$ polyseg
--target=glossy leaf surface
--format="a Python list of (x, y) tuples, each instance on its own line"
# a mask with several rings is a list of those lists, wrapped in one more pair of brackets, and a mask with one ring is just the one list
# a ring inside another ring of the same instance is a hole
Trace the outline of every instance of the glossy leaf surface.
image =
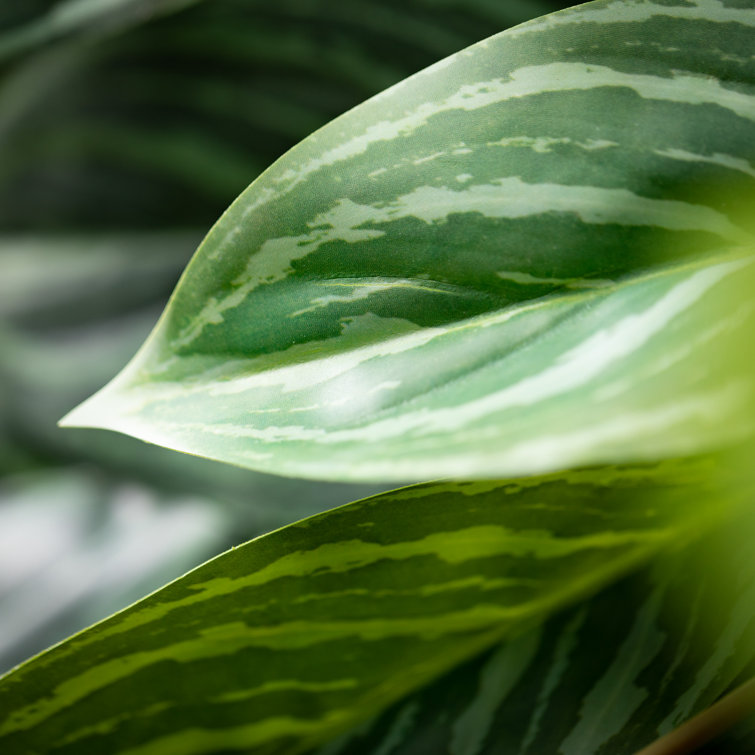
[(604, 468), (509, 481), (421, 485), (369, 499), (300, 522), (225, 553), (135, 605), (19, 667), (0, 682), (0, 745), (4, 753), (49, 752), (209, 753), (221, 751), (296, 752), (328, 739), (510, 634), (542, 621), (553, 611), (584, 598), (672, 543), (677, 545), (702, 532), (728, 510), (713, 460), (701, 459), (642, 467)]
[(728, 368), (703, 374), (695, 365), (716, 365), (722, 342), (743, 325), (747, 312), (729, 313), (730, 286), (748, 265), (705, 256), (752, 243), (754, 67), (750, 54), (755, 10), (715, 0), (631, 3), (620, 1), (589, 4), (518, 27), (449, 58), (334, 121), (285, 155), (241, 196), (214, 227), (190, 265), (160, 323), (138, 356), (112, 385), (66, 418), (67, 424), (106, 427), (184, 451), (282, 474), (347, 479), (502, 476), (594, 463), (688, 454), (737, 440), (751, 431), (751, 383)]

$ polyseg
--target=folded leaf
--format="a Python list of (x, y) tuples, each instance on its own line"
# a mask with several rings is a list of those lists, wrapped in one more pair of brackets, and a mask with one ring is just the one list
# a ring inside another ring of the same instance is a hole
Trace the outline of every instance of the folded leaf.
[(284, 474), (347, 479), (507, 476), (586, 464), (689, 454), (735, 441), (751, 431), (751, 381), (726, 366), (704, 376), (698, 366), (719, 364), (719, 345), (748, 315), (728, 302), (743, 265), (704, 256), (753, 243), (750, 199), (755, 188), (755, 64), (750, 55), (755, 9), (709, 0), (653, 3), (618, 0), (593, 3), (515, 28), (453, 56), (341, 117), (291, 150), (245, 191), (214, 227), (187, 269), (161, 321), (137, 357), (111, 385), (66, 418), (65, 424), (111, 428), (190, 453)]
[(642, 467), (605, 468), (515, 480), (421, 485), (367, 499), (302, 521), (225, 553), (129, 608), (22, 665), (0, 681), (0, 749), (7, 755), (39, 751), (50, 753), (130, 753), (297, 752), (327, 740), (505, 637), (543, 621), (552, 611), (584, 598), (670, 544), (681, 545), (727, 514), (734, 499), (725, 492), (716, 460), (701, 458)]

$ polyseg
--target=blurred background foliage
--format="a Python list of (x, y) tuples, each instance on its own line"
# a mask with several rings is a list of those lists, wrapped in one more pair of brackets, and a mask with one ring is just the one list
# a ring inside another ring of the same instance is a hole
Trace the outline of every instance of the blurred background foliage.
[(116, 374), (145, 338), (203, 234), (243, 188), (283, 152), (335, 116), (446, 55), (515, 24), (572, 4), (545, 0), (245, 0), (28, 0), (0, 4), (0, 672), (127, 604), (229, 546), (302, 517), (376, 491), (376, 486), (335, 485), (275, 478), (167, 451), (110, 433), (56, 428), (57, 419)]

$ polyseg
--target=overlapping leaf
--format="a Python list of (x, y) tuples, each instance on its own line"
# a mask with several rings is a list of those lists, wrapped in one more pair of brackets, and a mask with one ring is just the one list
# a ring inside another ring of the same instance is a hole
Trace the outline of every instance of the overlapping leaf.
[[(351, 113), (300, 146), (264, 175), (219, 222), (190, 268), (157, 332), (127, 374), (72, 419), (122, 429), (152, 441), (257, 468), (314, 476), (366, 478), (501, 474), (612, 459), (645, 459), (734, 442), (752, 432), (751, 309), (745, 296), (755, 277), (751, 258), (730, 248), (748, 246), (752, 227), (746, 204), (753, 185), (752, 11), (732, 1), (599, 3), (528, 26), (468, 51)], [(10, 712), (2, 737), (4, 751), (119, 752), (297, 751), (328, 738), (483, 648), (595, 590), (656, 551), (702, 529), (717, 502), (702, 466), (606, 469), (507, 483), (465, 483), (410, 489), (306, 521), (225, 555), (132, 608), (36, 659), (4, 680), (0, 705)], [(197, 152), (194, 141), (123, 132), (98, 140), (79, 128), (72, 142), (182, 173), (185, 155), (212, 164), (205, 187), (223, 187), (242, 169), (234, 151)], [(411, 35), (389, 11), (370, 16), (376, 27)], [(215, 113), (228, 106), (213, 84), (197, 100)], [(69, 149), (64, 127), (52, 153)]]
[(659, 4), (616, 1), (590, 4), (516, 28), (458, 54), (346, 114), (290, 151), (247, 190), (218, 222), (194, 258), (160, 323), (141, 352), (116, 381), (69, 417), (67, 423), (112, 428), (180, 450), (269, 471), (313, 477), (396, 479), (445, 476), (503, 476), (580, 464), (683, 454), (737, 440), (752, 431), (750, 368), (699, 369), (719, 363), (727, 338), (740, 339), (749, 326), (747, 305), (730, 312), (732, 290), (753, 266), (709, 254), (751, 244), (755, 102), (755, 66), (749, 54), (755, 10), (716, 0)]
[(670, 544), (681, 544), (727, 513), (731, 500), (720, 483), (717, 461), (700, 459), (640, 467), (602, 468), (520, 480), (422, 485), (364, 500), (287, 527), (220, 556), (125, 611), (37, 657), (5, 677), (0, 685), (0, 745), (4, 753), (49, 752), (207, 753), (225, 751), (298, 752), (336, 734), (502, 638), (543, 620), (548, 614), (591, 593)]

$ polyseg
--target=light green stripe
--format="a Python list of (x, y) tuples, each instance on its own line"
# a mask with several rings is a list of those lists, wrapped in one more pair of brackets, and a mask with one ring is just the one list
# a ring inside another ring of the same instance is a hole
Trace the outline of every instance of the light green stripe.
[[(408, 617), (326, 622), (293, 621), (272, 626), (249, 626), (241, 622), (206, 627), (194, 638), (182, 641), (172, 640), (172, 644), (155, 650), (134, 653), (101, 663), (61, 684), (44, 699), (14, 711), (0, 727), (0, 734), (32, 728), (67, 705), (155, 663), (171, 660), (183, 663), (232, 654), (246, 648), (268, 648), (273, 650), (300, 649), (339, 639), (351, 638), (362, 641), (380, 640), (391, 637), (412, 635), (421, 640), (431, 640), (450, 635), (504, 625), (505, 621), (537, 614), (560, 597), (560, 591), (554, 587), (553, 593), (513, 606), (481, 604), (467, 610), (417, 618)], [(680, 534), (676, 528), (641, 532), (603, 533), (577, 538), (563, 538), (557, 543), (536, 538), (523, 547), (527, 554), (531, 548), (542, 548), (548, 557), (571, 554), (587, 549), (636, 547), (613, 556), (613, 569), (621, 570), (660, 544)], [(162, 611), (149, 610), (149, 620), (154, 620), (156, 614), (167, 615), (173, 608), (234, 591), (247, 583), (245, 579), (230, 580), (222, 578), (201, 585), (206, 589), (212, 584), (213, 593), (160, 606)], [(144, 622), (137, 613), (113, 626), (107, 635), (119, 634)], [(570, 593), (582, 591), (590, 581), (590, 576), (567, 583), (563, 591)], [(512, 545), (509, 541), (506, 548), (496, 552), (510, 553)], [(103, 639), (102, 632), (91, 640)]]
[(156, 738), (140, 746), (115, 751), (121, 755), (189, 755), (226, 750), (247, 750), (251, 747), (280, 739), (292, 738), (301, 739), (330, 730), (337, 730), (352, 719), (353, 713), (349, 709), (328, 711), (322, 718), (304, 719), (289, 716), (271, 717), (261, 722), (219, 729), (186, 728), (171, 734)]
[(586, 621), (587, 611), (583, 606), (569, 622), (563, 630), (557, 644), (552, 661), (542, 687), (537, 696), (536, 705), (533, 709), (529, 725), (521, 746), (521, 753), (527, 753), (539, 734), (543, 717), (552, 701), (560, 683), (570, 668), (571, 656), (577, 647), (579, 639), (579, 631)]
[(640, 675), (655, 659), (662, 648), (667, 635), (657, 626), (665, 589), (659, 586), (639, 609), (634, 623), (609, 667), (584, 698), (580, 710), (580, 721), (563, 741), (559, 749), (565, 755), (583, 755), (587, 752), (597, 752), (601, 745), (622, 732), (634, 713), (650, 694), (648, 689), (639, 685)]
[(541, 640), (541, 628), (538, 628), (511, 642), (503, 645), (489, 660), (481, 670), (477, 694), (453, 724), (449, 750), (450, 755), (478, 755), (486, 737), (492, 730), (496, 710), (524, 675), (539, 648)]

